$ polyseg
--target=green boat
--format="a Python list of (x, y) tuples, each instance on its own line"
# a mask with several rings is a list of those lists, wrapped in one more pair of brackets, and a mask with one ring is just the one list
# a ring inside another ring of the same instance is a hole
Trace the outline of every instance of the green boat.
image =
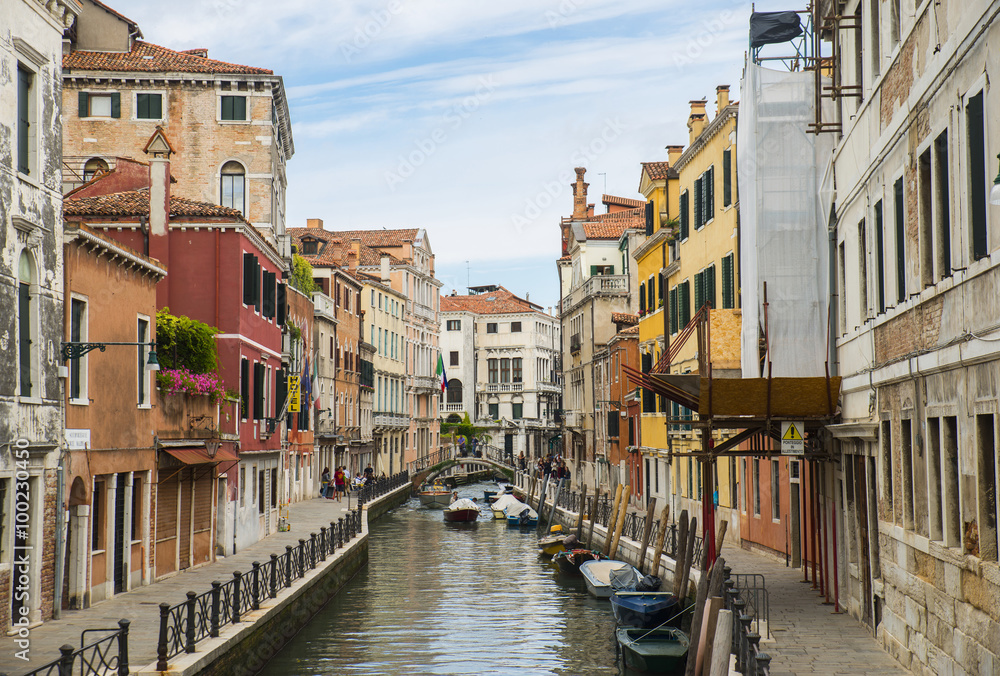
[(649, 629), (630, 627), (619, 627), (616, 632), (617, 640), (628, 668), (649, 673), (666, 674), (684, 674), (686, 665), (689, 642), (688, 636), (679, 629), (668, 627)]

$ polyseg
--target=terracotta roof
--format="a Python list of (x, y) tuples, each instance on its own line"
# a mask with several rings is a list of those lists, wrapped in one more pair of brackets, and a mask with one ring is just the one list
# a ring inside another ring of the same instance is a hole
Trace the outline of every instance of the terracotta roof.
[(571, 255), (567, 254), (557, 259), (557, 262), (565, 261), (569, 261), (572, 259)]
[[(333, 232), (318, 228), (289, 228), (285, 231), (296, 241), (301, 256), (315, 266), (342, 267), (348, 264), (348, 252), (351, 248), (350, 238), (344, 236), (344, 232)], [(377, 266), (381, 265), (382, 252), (363, 243), (359, 248), (359, 259), (357, 264), (361, 266)], [(302, 240), (311, 236), (325, 243), (316, 255), (307, 255), (302, 253)], [(391, 266), (403, 263), (400, 259), (388, 253)]]
[(602, 196), (602, 203), (606, 205), (612, 205), (628, 207), (632, 208), (645, 206), (645, 201), (636, 199), (633, 199), (610, 195), (606, 194)]
[(402, 247), (405, 240), (415, 241), (419, 233), (419, 229), (415, 228), (408, 229), (384, 229), (362, 230), (349, 230), (333, 231), (335, 235), (342, 238), (346, 241), (356, 238), (361, 240), (362, 244), (373, 248), (386, 247)]
[[(65, 216), (100, 217), (135, 217), (149, 214), (149, 188), (135, 190), (90, 197), (64, 199), (63, 210)], [(245, 223), (249, 223), (239, 210), (212, 204), (171, 196), (170, 203), (170, 217), (216, 217), (227, 218)]]
[(587, 239), (619, 239), (626, 230), (632, 228), (645, 228), (645, 207), (638, 207), (633, 209), (594, 216), (583, 223), (584, 233)]
[(638, 325), (630, 326), (619, 331), (618, 332), (619, 335), (633, 335), (633, 334), (637, 335), (639, 331)]
[(166, 72), (242, 74), (272, 75), (273, 71), (265, 69), (229, 63), (173, 50), (146, 42), (136, 40), (129, 53), (117, 52), (75, 51), (63, 56), (63, 72), (74, 70), (122, 72)]
[(495, 291), (476, 295), (450, 296), (441, 296), (440, 312), (457, 311), (463, 311), (478, 314), (507, 314), (531, 312), (540, 312), (540, 306), (534, 304), (515, 295), (501, 286)]
[(634, 325), (638, 323), (639, 319), (637, 315), (625, 313), (612, 313), (611, 320), (617, 324), (623, 324)]
[(658, 180), (668, 178), (670, 174), (669, 162), (644, 162), (641, 164), (651, 180)]

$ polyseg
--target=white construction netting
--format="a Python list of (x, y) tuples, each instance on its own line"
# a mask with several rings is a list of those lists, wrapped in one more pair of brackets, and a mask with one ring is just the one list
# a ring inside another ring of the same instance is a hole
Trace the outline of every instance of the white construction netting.
[(764, 283), (767, 289), (767, 321), (773, 377), (823, 376), (825, 371), (829, 294), (829, 267), (828, 214), (820, 199), (821, 184), (831, 157), (832, 135), (807, 133), (807, 125), (815, 120), (815, 77), (813, 73), (772, 71), (748, 62), (742, 84), (737, 136), (737, 161), (741, 227), (741, 284), (743, 315), (742, 366), (743, 377), (761, 377), (758, 342), (764, 328)]

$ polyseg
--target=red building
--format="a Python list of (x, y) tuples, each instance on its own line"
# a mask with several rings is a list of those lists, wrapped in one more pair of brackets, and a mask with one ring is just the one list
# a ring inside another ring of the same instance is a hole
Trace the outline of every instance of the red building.
[(276, 530), (279, 499), (280, 425), (287, 371), (283, 361), (282, 333), (285, 322), (285, 264), (270, 233), (258, 230), (236, 209), (171, 196), (170, 158), (174, 151), (164, 133), (158, 128), (143, 150), (150, 156), (147, 186), (102, 194), (101, 184), (121, 188), (121, 182), (104, 177), (95, 178), (76, 193), (68, 195), (63, 208), (68, 217), (84, 222), (134, 249), (159, 260), (172, 273), (157, 285), (157, 307), (204, 322), (218, 329), (219, 374), (228, 389), (240, 394), (237, 436), (224, 442), (239, 449), (239, 465), (228, 470), (225, 484), (217, 491), (228, 499), (216, 502), (216, 548), (226, 555)]

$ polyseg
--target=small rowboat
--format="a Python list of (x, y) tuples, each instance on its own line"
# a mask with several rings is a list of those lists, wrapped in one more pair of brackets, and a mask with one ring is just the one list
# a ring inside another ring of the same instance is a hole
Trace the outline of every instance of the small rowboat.
[(537, 527), (538, 521), (538, 516), (537, 512), (527, 505), (519, 502), (518, 504), (509, 506), (505, 511), (508, 527)]
[(444, 520), (447, 522), (469, 522), (476, 521), (480, 515), (480, 511), (478, 505), (470, 499), (463, 498), (452, 502), (444, 511)]
[(671, 674), (684, 674), (690, 638), (679, 629), (671, 627), (648, 629), (632, 627), (619, 627), (616, 632), (616, 638), (623, 654), (626, 666), (631, 669), (650, 673)]
[(599, 552), (585, 549), (574, 549), (556, 553), (553, 557), (553, 561), (559, 568), (560, 572), (564, 574), (575, 575), (580, 574), (580, 565), (586, 561), (606, 559), (607, 557)]
[(619, 625), (626, 626), (651, 628), (665, 625), (680, 629), (681, 623), (681, 607), (676, 597), (670, 592), (633, 592), (621, 591), (613, 594), (610, 599), (613, 613)]
[[(626, 562), (615, 560), (599, 560), (595, 561), (586, 561), (580, 565), (580, 571), (584, 578), (589, 592), (597, 598), (610, 598), (613, 592), (620, 589), (634, 589), (634, 585), (640, 578), (639, 571)], [(612, 588), (612, 579), (616, 580), (615, 589)]]

